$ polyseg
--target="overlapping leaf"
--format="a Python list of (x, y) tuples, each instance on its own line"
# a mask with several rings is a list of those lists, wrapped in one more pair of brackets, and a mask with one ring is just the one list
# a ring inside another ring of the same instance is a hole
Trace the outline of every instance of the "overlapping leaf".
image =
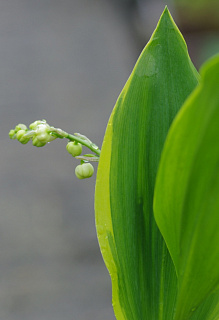
[(173, 119), (187, 97), (197, 84), (198, 75), (189, 58), (185, 42), (166, 8), (163, 13), (154, 33), (141, 55), (117, 102), (109, 121), (102, 148), (97, 176), (95, 200), (96, 222), (97, 232), (101, 250), (112, 280), (113, 302), (115, 313), (118, 320), (169, 320), (173, 319), (177, 289), (175, 269), (166, 246), (154, 220), (153, 211), (153, 197), (156, 174), (160, 156), (167, 133)]
[(179, 291), (176, 314), (176, 320), (189, 319), (197, 319), (202, 320), (219, 319), (219, 186), (219, 95), (218, 91), (219, 85), (219, 55), (204, 66), (201, 73), (202, 79), (200, 84), (184, 105), (173, 124), (167, 138), (161, 160), (156, 185), (154, 207), (156, 221), (165, 239), (175, 264), (179, 280)]

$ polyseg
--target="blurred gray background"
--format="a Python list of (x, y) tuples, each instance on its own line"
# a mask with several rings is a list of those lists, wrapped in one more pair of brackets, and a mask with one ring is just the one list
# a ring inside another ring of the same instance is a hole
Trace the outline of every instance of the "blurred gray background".
[[(34, 148), (31, 144), (23, 145), (8, 138), (8, 131), (19, 123), (29, 124), (36, 120), (45, 118), (49, 124), (59, 127), (70, 133), (79, 132), (86, 135), (101, 147), (107, 121), (117, 98), (130, 73), (139, 54), (155, 27), (165, 4), (161, 1), (124, 1), (90, 0), (0, 0), (0, 173), (0, 319), (5, 320), (108, 320), (115, 319), (111, 305), (111, 286), (109, 277), (100, 253), (96, 237), (93, 202), (94, 204), (95, 174), (91, 179), (79, 181), (74, 174), (75, 167), (78, 163), (65, 151), (66, 141), (57, 140), (43, 148)], [(193, 39), (190, 50), (198, 67), (201, 60), (196, 59), (197, 47), (200, 42), (197, 34), (189, 33), (187, 28), (185, 32), (189, 39)], [(211, 33), (215, 51), (218, 44), (218, 31)], [(178, 16), (176, 9), (172, 6), (172, 14)]]
[(60, 127), (70, 133), (79, 132), (86, 135), (100, 146), (103, 138), (108, 119), (118, 95), (128, 77), (137, 56), (137, 51), (122, 14), (109, 1), (100, 0), (0, 0), (0, 127), (1, 133), (0, 166), (0, 320), (50, 320), (59, 320), (114, 319), (111, 303), (111, 286), (109, 277), (101, 256), (96, 236), (94, 214), (94, 204), (95, 176), (87, 180), (79, 181), (74, 174), (75, 166), (79, 163), (66, 152), (66, 141), (58, 140), (43, 148), (35, 148), (30, 144), (24, 145), (8, 139), (8, 131), (18, 123), (29, 124), (35, 120), (44, 118), (52, 125)]

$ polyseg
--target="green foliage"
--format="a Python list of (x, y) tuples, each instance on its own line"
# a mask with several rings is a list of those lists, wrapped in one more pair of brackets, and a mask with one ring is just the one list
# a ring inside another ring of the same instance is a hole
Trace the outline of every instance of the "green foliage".
[(163, 13), (152, 37), (142, 53), (116, 104), (108, 124), (103, 144), (98, 168), (96, 188), (96, 225), (101, 250), (112, 280), (113, 298), (113, 305), (117, 319), (137, 320), (141, 319), (152, 320), (163, 319), (170, 320), (174, 318), (175, 307), (177, 292), (177, 279), (174, 266), (165, 243), (154, 219), (153, 210), (153, 198), (156, 175), (161, 153), (166, 136), (173, 119), (187, 97), (197, 85), (199, 77), (189, 58), (185, 42), (166, 8)]
[[(198, 319), (219, 319), (219, 313), (219, 269), (219, 144), (219, 96), (218, 92), (219, 70), (219, 56), (216, 56), (201, 69), (201, 80), (200, 84), (183, 106), (169, 132), (162, 155), (156, 184), (154, 208), (156, 221), (166, 242), (174, 262), (178, 276), (179, 289), (176, 316), (176, 320), (188, 319), (197, 311), (199, 315)], [(197, 306), (207, 303), (208, 308), (200, 313)], [(208, 297), (211, 293), (215, 293), (209, 301)]]

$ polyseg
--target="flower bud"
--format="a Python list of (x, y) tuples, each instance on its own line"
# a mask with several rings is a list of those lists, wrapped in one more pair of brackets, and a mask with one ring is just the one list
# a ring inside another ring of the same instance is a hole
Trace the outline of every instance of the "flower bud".
[(35, 129), (35, 134), (38, 140), (42, 143), (46, 143), (51, 141), (55, 139), (53, 138), (55, 137), (51, 136), (50, 131), (50, 127), (49, 125), (45, 123), (42, 123), (38, 125), (37, 126)]
[(16, 139), (16, 135), (15, 130), (14, 131), (13, 129), (9, 131), (9, 135), (10, 139)]
[(37, 139), (43, 143), (46, 143), (50, 141), (50, 134), (47, 132), (43, 132), (41, 133), (36, 135)]
[(37, 139), (39, 138), (36, 136), (35, 135), (32, 139), (32, 142), (33, 146), (40, 147), (44, 147), (42, 146), (46, 145), (46, 142), (43, 142)]
[(43, 121), (39, 120), (36, 120), (36, 121), (30, 124), (29, 127), (32, 131), (33, 130), (40, 124), (42, 124)]
[(15, 132), (18, 132), (20, 130), (27, 130), (27, 126), (24, 124), (18, 124), (15, 128)]
[(78, 165), (75, 169), (75, 174), (77, 178), (82, 179), (88, 178), (92, 176), (94, 172), (94, 170), (93, 166), (89, 163), (83, 163), (82, 165)]
[(79, 143), (73, 142), (69, 142), (66, 147), (67, 150), (73, 157), (78, 156), (81, 154), (82, 150), (82, 145)]
[(21, 143), (24, 144), (29, 143), (27, 142), (31, 139), (23, 136), (26, 134), (26, 130), (20, 129), (22, 130), (17, 131), (16, 136), (17, 140)]

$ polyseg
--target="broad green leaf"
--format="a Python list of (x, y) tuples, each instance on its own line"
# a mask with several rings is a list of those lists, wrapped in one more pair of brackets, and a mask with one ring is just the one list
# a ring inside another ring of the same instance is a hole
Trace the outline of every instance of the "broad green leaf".
[(103, 143), (97, 175), (95, 199), (96, 225), (99, 242), (102, 254), (112, 279), (113, 303), (115, 313), (118, 320), (173, 320), (174, 309), (177, 292), (177, 282), (175, 269), (164, 241), (156, 225), (153, 214), (153, 195), (156, 175), (161, 152), (168, 130), (173, 119), (187, 97), (198, 83), (198, 74), (190, 60), (185, 42), (166, 8), (163, 13), (152, 37), (140, 56), (134, 68), (132, 73), (118, 99), (109, 121)]
[(172, 256), (177, 271), (179, 283), (179, 289), (176, 316), (176, 320), (189, 319), (219, 319), (219, 90), (219, 54), (205, 64), (201, 71), (201, 82), (185, 103), (175, 120), (168, 134), (162, 155), (157, 178), (154, 203), (155, 218)]

